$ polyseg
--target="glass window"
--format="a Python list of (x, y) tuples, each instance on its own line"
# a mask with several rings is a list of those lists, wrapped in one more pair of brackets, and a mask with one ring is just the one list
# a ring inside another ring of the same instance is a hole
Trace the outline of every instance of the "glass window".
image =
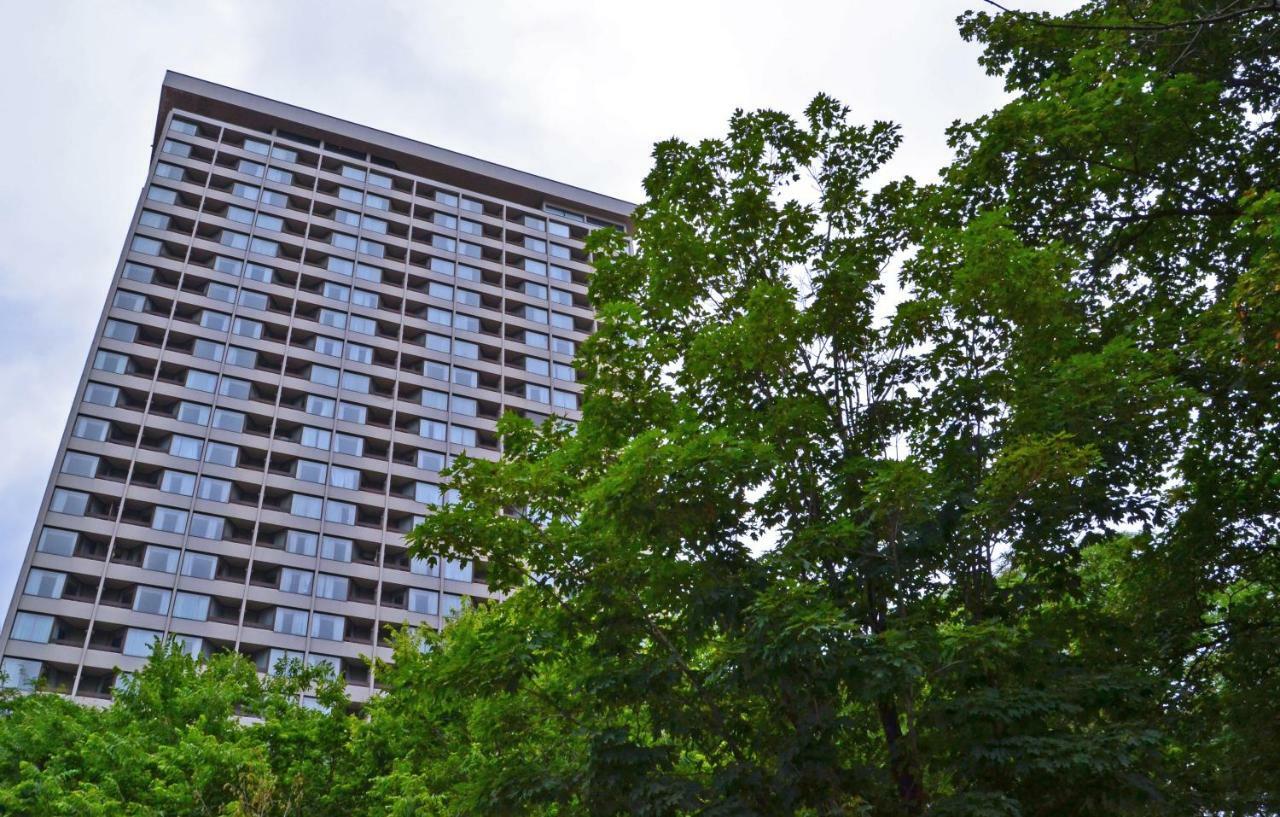
[(323, 286), (322, 293), (325, 298), (343, 302), (349, 301), (350, 295), (350, 288), (346, 286), (341, 285), (331, 282), (325, 282)]
[(547, 287), (541, 284), (530, 282), (524, 282), (522, 288), (525, 295), (540, 299), (546, 299), (548, 291)]
[(180, 552), (176, 549), (154, 545), (148, 545), (144, 554), (143, 569), (169, 573), (177, 573)]
[(301, 433), (300, 440), (300, 444), (304, 446), (328, 450), (331, 444), (331, 436), (329, 431), (312, 427), (303, 427)]
[(283, 592), (306, 595), (310, 595), (312, 586), (313, 573), (306, 571), (289, 568), (282, 568), (279, 589)]
[(188, 496), (193, 496), (196, 486), (196, 478), (194, 474), (171, 470), (165, 470), (160, 481), (160, 491)]
[(348, 259), (341, 258), (336, 256), (329, 256), (326, 261), (326, 269), (337, 274), (352, 276), (354, 269), (354, 262)]
[(167, 188), (152, 185), (148, 187), (146, 199), (170, 205), (177, 203), (177, 192)]
[(452, 326), (452, 313), (446, 310), (429, 307), (427, 313), (427, 320), (438, 325), (448, 326)]
[(459, 357), (471, 359), (478, 359), (480, 355), (480, 347), (476, 344), (472, 342), (463, 340), (456, 340), (454, 343), (454, 354)]
[(573, 297), (571, 292), (553, 287), (550, 292), (550, 299), (555, 303), (568, 306), (573, 306)]
[(174, 597), (172, 614), (174, 618), (179, 618), (189, 620), (203, 621), (207, 620), (210, 606), (210, 597), (204, 595), (186, 592), (177, 592)]
[(47, 527), (42, 529), (37, 545), (37, 551), (64, 556), (73, 556), (80, 535), (76, 532), (55, 528)]
[(350, 562), (352, 558), (353, 547), (354, 543), (349, 539), (338, 537), (324, 536), (322, 543), (321, 556), (326, 559), (343, 562)]
[(525, 249), (535, 252), (544, 253), (546, 252), (546, 242), (540, 239), (528, 236), (523, 237), (523, 245)]
[(251, 398), (252, 392), (251, 382), (229, 377), (223, 377), (219, 386), (219, 394), (231, 398), (236, 399), (247, 400)]
[[(192, 352), (193, 356), (219, 362), (222, 360), (225, 348), (223, 344), (211, 341), (201, 338), (197, 338), (194, 343)], [(188, 379), (190, 379), (190, 373), (188, 373)]]
[(199, 459), (201, 455), (203, 444), (202, 440), (180, 435), (173, 435), (170, 439), (169, 453), (174, 456), (192, 459)]
[(219, 244), (236, 249), (244, 250), (248, 248), (249, 244), (249, 236), (246, 234), (223, 229), (220, 233), (219, 238)]
[(421, 394), (421, 405), (427, 407), (445, 411), (448, 407), (448, 396), (446, 393), (428, 389), (424, 389)]
[(347, 525), (352, 525), (356, 524), (357, 516), (357, 510), (355, 505), (348, 503), (331, 500), (325, 503), (325, 509), (324, 518), (330, 522)]
[(574, 330), (574, 320), (572, 316), (567, 314), (556, 312), (551, 312), (551, 323), (554, 327), (569, 330)]
[(462, 233), (479, 236), (483, 236), (483, 225), (477, 222), (466, 219), (461, 219), (459, 228)]
[(533, 216), (525, 215), (523, 218), (523, 225), (528, 228), (539, 231), (545, 231), (546, 228), (544, 220)]
[(254, 214), (252, 210), (237, 206), (229, 206), (226, 212), (226, 217), (230, 220), (244, 224), (252, 224), (254, 219)]
[(357, 247), (357, 240), (355, 236), (335, 232), (330, 235), (330, 244), (336, 247), (347, 250), (355, 250)]
[(234, 182), (232, 188), (232, 194), (236, 197), (254, 201), (259, 199), (261, 192), (260, 187), (239, 182)]
[(523, 260), (523, 267), (526, 272), (537, 275), (545, 276), (547, 272), (547, 265), (543, 262), (527, 258)]
[(473, 429), (461, 426), (454, 425), (450, 427), (450, 442), (456, 444), (467, 446), (475, 446), (477, 443), (477, 432)]
[(198, 497), (202, 499), (211, 501), (224, 503), (229, 501), (232, 485), (230, 481), (215, 478), (207, 476), (201, 476), (199, 483)]
[(314, 340), (314, 351), (327, 356), (336, 357), (341, 357), (343, 349), (343, 342), (337, 339), (318, 335)]
[(237, 318), (236, 321), (232, 326), (232, 332), (243, 338), (252, 338), (258, 341), (262, 338), (262, 324), (255, 320), (251, 320), (247, 318)]
[(43, 643), (48, 643), (52, 635), (54, 620), (52, 616), (20, 611), (14, 615), (12, 631), (10, 637), (15, 640)]
[(439, 559), (431, 559), (416, 557), (410, 557), (410, 572), (417, 575), (422, 575), (434, 577), (438, 577), (440, 568)]
[(233, 259), (221, 256), (216, 256), (213, 266), (215, 271), (222, 272), (230, 275), (241, 276), (243, 269), (243, 262)]
[(311, 634), (313, 638), (325, 640), (338, 641), (343, 640), (344, 626), (345, 622), (342, 616), (320, 613), (315, 613), (312, 619), (311, 628)]
[[(185, 401), (178, 403), (176, 418), (180, 421), (195, 424), (202, 426), (208, 425), (210, 418), (210, 407), (202, 404)], [(195, 458), (199, 456), (197, 451)]]
[(569, 226), (552, 221), (548, 221), (548, 232), (553, 235), (561, 237), (570, 237), (570, 230)]
[(431, 257), (429, 261), (429, 269), (434, 272), (452, 276), (454, 273), (454, 262), (435, 257)]
[(554, 377), (561, 380), (572, 382), (576, 381), (576, 371), (572, 366), (560, 363), (552, 363)]
[(550, 252), (551, 256), (566, 259), (571, 259), (571, 253), (570, 248), (554, 243), (550, 245)]
[(162, 143), (162, 152), (179, 157), (186, 158), (190, 156), (192, 151), (192, 146), (188, 144), (167, 139)]
[(417, 451), (416, 464), (419, 469), (434, 471), (438, 472), (443, 470), (446, 465), (446, 458), (444, 454), (438, 452), (423, 450)]
[(371, 364), (373, 361), (373, 348), (353, 343), (347, 345), (346, 352), (347, 359), (360, 363)]
[(443, 364), (430, 361), (424, 362), (424, 376), (430, 379), (446, 382), (449, 382), (449, 367)]
[(476, 416), (478, 412), (478, 404), (476, 400), (471, 398), (458, 395), (454, 395), (450, 401), (451, 410), (455, 413), (468, 416)]
[(152, 211), (146, 211), (144, 210), (140, 216), (139, 221), (140, 225), (155, 229), (164, 230), (169, 228), (171, 219), (168, 215), (163, 214)]
[(441, 441), (445, 441), (447, 434), (447, 429), (446, 424), (438, 421), (423, 418), (419, 420), (419, 435), (426, 438)]
[(277, 242), (255, 237), (250, 241), (250, 248), (253, 253), (271, 257), (279, 257), (279, 245)]
[(240, 159), (237, 165), (237, 171), (244, 174), (257, 177), (262, 177), (265, 172), (265, 165), (245, 159)]
[(155, 530), (180, 534), (186, 532), (187, 522), (187, 512), (177, 509), (158, 506), (154, 509), (151, 528)]
[(235, 467), (238, 460), (238, 446), (210, 441), (207, 446), (205, 459), (208, 463), (230, 467)]
[(443, 494), (439, 486), (430, 483), (422, 482), (415, 483), (414, 499), (418, 502), (429, 505), (437, 505), (441, 504)]
[(558, 407), (573, 410), (578, 410), (578, 396), (576, 393), (559, 390), (553, 390), (553, 404)]
[(183, 555), (182, 575), (191, 577), (211, 580), (215, 578), (217, 570), (217, 558), (212, 555), (189, 551)]
[(363, 194), (359, 191), (351, 188), (339, 186), (338, 191), (338, 197), (341, 200), (357, 204), (363, 203)]
[(140, 657), (149, 657), (154, 644), (162, 638), (162, 633), (158, 631), (136, 628), (127, 628), (122, 650), (125, 655)]
[(307, 532), (291, 530), (286, 532), (284, 544), (284, 548), (287, 552), (307, 556), (315, 556), (317, 548), (317, 534)]
[(333, 466), (330, 472), (330, 484), (334, 487), (352, 490), (358, 490), (360, 486), (360, 470), (337, 466)]
[(133, 608), (134, 612), (140, 612), (161, 615), (167, 615), (170, 601), (170, 590), (145, 586), (138, 586), (135, 590)]
[(350, 318), (350, 331), (372, 336), (376, 336), (377, 332), (376, 322), (372, 319), (360, 316), (352, 315)]
[(105, 371), (120, 374), (126, 373), (129, 367), (129, 356), (118, 353), (104, 350), (100, 350), (96, 355), (94, 361), (94, 368), (101, 371)]
[(186, 376), (184, 384), (188, 388), (211, 393), (215, 391), (217, 386), (217, 377), (214, 373), (198, 370), (188, 370)]
[(231, 320), (230, 315), (224, 313), (207, 310), (201, 310), (199, 322), (202, 327), (218, 331), (226, 331), (230, 328)]
[(312, 364), (309, 368), (309, 380), (314, 383), (321, 385), (335, 387), (338, 385), (339, 373), (337, 369), (329, 367)]
[(113, 306), (123, 310), (138, 312), (145, 312), (147, 307), (147, 299), (143, 295), (123, 290), (118, 291), (113, 299)]
[(469, 582), (473, 581), (473, 573), (472, 562), (468, 560), (462, 560), (448, 559), (445, 563), (445, 578), (456, 581)]
[(456, 274), (458, 278), (465, 280), (476, 282), (483, 282), (483, 275), (479, 269), (465, 264), (458, 264)]
[(83, 516), (87, 510), (89, 501), (89, 494), (82, 492), (59, 488), (54, 491), (50, 501), (50, 511), (70, 515)]
[(322, 325), (326, 325), (338, 329), (345, 329), (347, 314), (328, 309), (322, 308), (319, 312), (318, 320)]
[(575, 354), (576, 349), (576, 345), (574, 341), (560, 338), (552, 338), (552, 351), (558, 354), (562, 354), (571, 356)]
[(435, 282), (430, 282), (428, 286), (428, 294), (429, 296), (449, 301), (453, 301), (453, 287), (448, 285)]
[(322, 598), (345, 601), (348, 597), (349, 589), (348, 579), (344, 577), (320, 573), (317, 577), (316, 586), (316, 596)]
[(253, 139), (245, 138), (243, 146), (246, 151), (265, 156), (269, 155), (269, 144)]
[(38, 660), (13, 657), (5, 657), (0, 663), (0, 684), (5, 688), (20, 690), (32, 690), (37, 686), (42, 672), (42, 662)]
[(390, 177), (371, 171), (368, 174), (368, 181), (369, 185), (386, 189), (392, 189), (392, 180)]
[(77, 418), (73, 428), (72, 435), (77, 438), (102, 442), (107, 440), (110, 430), (110, 422), (101, 419), (82, 415)]
[(378, 308), (380, 305), (380, 300), (378, 294), (358, 288), (354, 290), (352, 301), (355, 305), (368, 308)]
[(448, 593), (444, 593), (442, 601), (442, 616), (448, 618), (455, 616), (461, 612), (463, 604), (463, 597), (458, 595)]
[(91, 478), (95, 477), (99, 466), (99, 460), (97, 456), (71, 451), (65, 454), (60, 472), (76, 476)]
[(348, 371), (344, 371), (341, 377), (341, 388), (351, 391), (366, 394), (370, 393), (371, 389), (371, 379), (366, 375)]
[(478, 373), (472, 370), (457, 367), (453, 368), (453, 383), (472, 388), (478, 387)]
[(333, 417), (335, 410), (335, 401), (330, 398), (313, 395), (308, 395), (305, 402), (304, 409), (306, 413), (323, 417)]
[(148, 284), (152, 283), (154, 278), (154, 268), (132, 262), (126, 262), (122, 272), (122, 277), (126, 279)]
[(63, 573), (32, 568), (29, 572), (24, 589), (24, 594), (53, 599), (61, 599), (67, 576)]
[(301, 494), (292, 494), (290, 505), (290, 513), (307, 518), (320, 519), (322, 515), (322, 509), (323, 503), (320, 497)]
[(276, 608), (273, 625), (274, 631), (281, 633), (305, 636), (307, 632), (308, 615), (306, 611), (280, 607)]
[(523, 317), (527, 320), (538, 323), (544, 324), (548, 323), (548, 310), (528, 305), (523, 306)]
[(300, 480), (319, 484), (323, 484), (326, 479), (327, 466), (325, 463), (306, 460), (297, 460), (295, 467), (295, 478)]
[(338, 408), (338, 419), (347, 422), (362, 424), (367, 423), (367, 407), (347, 402), (341, 402)]
[(572, 272), (566, 268), (561, 267), (554, 264), (550, 266), (550, 277), (553, 279), (566, 282), (573, 282), (573, 277)]
[(386, 234), (388, 230), (388, 223), (384, 220), (365, 215), (361, 220), (362, 227), (367, 231), (382, 234)]
[(434, 194), (434, 200), (439, 203), (451, 207), (458, 207), (458, 196), (441, 190), (436, 190)]
[(531, 401), (542, 403), (550, 403), (550, 393), (548, 388), (543, 386), (526, 383), (524, 387), (524, 397)]
[(258, 310), (267, 310), (269, 306), (269, 297), (263, 293), (255, 292), (251, 290), (241, 290), (239, 297), (239, 302), (242, 307)]
[(84, 394), (84, 401), (92, 404), (112, 407), (116, 406), (119, 400), (120, 391), (117, 387), (90, 381), (86, 386)]
[(223, 538), (225, 527), (225, 519), (218, 517), (201, 514), (192, 514), (190, 524), (190, 535), (194, 537), (213, 540), (219, 540)]
[(263, 192), (261, 199), (263, 204), (280, 208), (287, 208), (289, 204), (289, 199), (286, 194), (278, 191), (268, 189)]
[(250, 280), (262, 283), (270, 284), (273, 280), (275, 271), (271, 268), (260, 264), (250, 262), (245, 269), (244, 277)]
[(213, 427), (224, 430), (240, 433), (244, 431), (246, 419), (246, 415), (240, 412), (227, 409), (218, 408), (213, 414)]
[(344, 177), (361, 182), (365, 181), (366, 175), (363, 169), (347, 165), (341, 165), (340, 174)]
[(531, 373), (541, 375), (549, 375), (550, 371), (549, 364), (547, 360), (534, 357), (525, 357), (525, 370)]
[(435, 234), (431, 234), (431, 246), (445, 252), (455, 252), (457, 243), (455, 239), (446, 236)]
[(524, 335), (524, 343), (527, 345), (544, 349), (548, 348), (548, 335), (530, 330), (525, 330)]

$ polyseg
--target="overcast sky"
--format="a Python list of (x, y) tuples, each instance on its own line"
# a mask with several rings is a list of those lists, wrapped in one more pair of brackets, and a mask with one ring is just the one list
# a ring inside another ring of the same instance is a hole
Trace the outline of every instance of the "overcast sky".
[[(1001, 87), (975, 64), (977, 50), (957, 36), (953, 18), (981, 0), (890, 0), (671, 2), (351, 2), (58, 2), (5, 3), (5, 42), (0, 54), (0, 154), (7, 158), (0, 182), (0, 405), (0, 588), (0, 611), (7, 606), (100, 310), (145, 173), (163, 73), (172, 69), (637, 202), (653, 142), (674, 135), (692, 139), (719, 134), (732, 109), (770, 107), (798, 114), (817, 91), (826, 91), (851, 106), (857, 119), (890, 118), (904, 127), (905, 141), (894, 170), (927, 178), (948, 159), (943, 130), (952, 120), (976, 117), (1001, 101)], [(1023, 8), (1071, 3), (1023, 2)]]

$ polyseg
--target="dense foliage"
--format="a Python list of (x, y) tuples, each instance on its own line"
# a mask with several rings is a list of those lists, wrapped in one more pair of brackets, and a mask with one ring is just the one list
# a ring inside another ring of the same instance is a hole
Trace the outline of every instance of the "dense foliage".
[(509, 599), (463, 616), (441, 635), (407, 636), (379, 677), (387, 692), (351, 716), (333, 685), (323, 685), (327, 712), (285, 703), (313, 679), (303, 673), (261, 683), (243, 661), (217, 657), (202, 671), (178, 654), (159, 660), (101, 713), (41, 695), (10, 699), (0, 729), (0, 812), (121, 814), (964, 815), (1266, 814), (1280, 812), (1280, 471), (1276, 397), (1280, 380), (1279, 8), (1267, 2), (1097, 1), (1065, 16), (968, 13), (961, 33), (983, 45), (982, 65), (1004, 79), (1013, 101), (950, 134), (957, 158), (932, 185), (904, 179), (877, 186), (900, 138), (890, 123), (853, 124), (841, 104), (819, 95), (799, 120), (771, 111), (734, 114), (724, 139), (661, 142), (635, 222), (635, 252), (611, 230), (593, 235), (599, 330), (579, 356), (588, 396), (577, 428), (504, 417), (502, 461), (463, 460), (453, 475), (462, 501), (432, 516), (412, 535), (423, 551), (489, 559), (489, 581)]

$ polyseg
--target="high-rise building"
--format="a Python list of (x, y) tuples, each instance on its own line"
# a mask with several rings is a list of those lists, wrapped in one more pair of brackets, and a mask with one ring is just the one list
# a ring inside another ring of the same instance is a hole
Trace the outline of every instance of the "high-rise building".
[(591, 267), (582, 240), (594, 228), (626, 228), (632, 205), (617, 199), (187, 76), (168, 73), (162, 87), (150, 166), (87, 360), (2, 633), (3, 667), (11, 686), (42, 678), (47, 687), (85, 699), (109, 698), (118, 673), (141, 667), (155, 638), (172, 635), (194, 654), (235, 649), (270, 672), (282, 657), (327, 663), (345, 677), (355, 701), (366, 698), (376, 683), (361, 656), (389, 657), (386, 634), (401, 623), (436, 625), (469, 599), (489, 597), (483, 564), (436, 564), (408, 557), (402, 536), (433, 506), (445, 502), (439, 471), (459, 452), (492, 459), (500, 454), (494, 423), (503, 411), (576, 419), (580, 392), (573, 366), (574, 351), (594, 326), (586, 294)]

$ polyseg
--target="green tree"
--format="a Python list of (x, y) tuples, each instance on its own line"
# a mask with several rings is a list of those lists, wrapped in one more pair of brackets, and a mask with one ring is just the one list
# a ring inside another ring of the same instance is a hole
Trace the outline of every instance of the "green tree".
[(1277, 738), (1276, 630), (1277, 372), (1275, 8), (1157, 1), (1087, 4), (1067, 16), (966, 14), (960, 24), (1016, 98), (994, 113), (951, 131), (957, 158), (937, 184), (868, 185), (898, 144), (894, 126), (849, 124), (845, 108), (820, 95), (799, 122), (773, 111), (734, 114), (725, 139), (658, 144), (630, 253), (621, 234), (597, 232), (592, 293), (601, 324), (580, 357), (588, 395), (576, 430), (505, 418), (502, 462), (464, 461), (454, 474), (463, 499), (415, 532), (421, 551), (490, 559), (490, 580), (540, 623), (525, 646), (502, 641), (486, 660), (506, 666), (501, 689), (478, 685), (464, 693), (460, 722), (522, 697), (581, 759), (580, 777), (546, 793), (523, 788), (521, 766), (504, 763), (505, 733), (465, 732), (492, 809), (522, 813), (553, 804), (591, 814), (974, 814), (1257, 813), (1274, 806), (1275, 760), (1250, 757)]

